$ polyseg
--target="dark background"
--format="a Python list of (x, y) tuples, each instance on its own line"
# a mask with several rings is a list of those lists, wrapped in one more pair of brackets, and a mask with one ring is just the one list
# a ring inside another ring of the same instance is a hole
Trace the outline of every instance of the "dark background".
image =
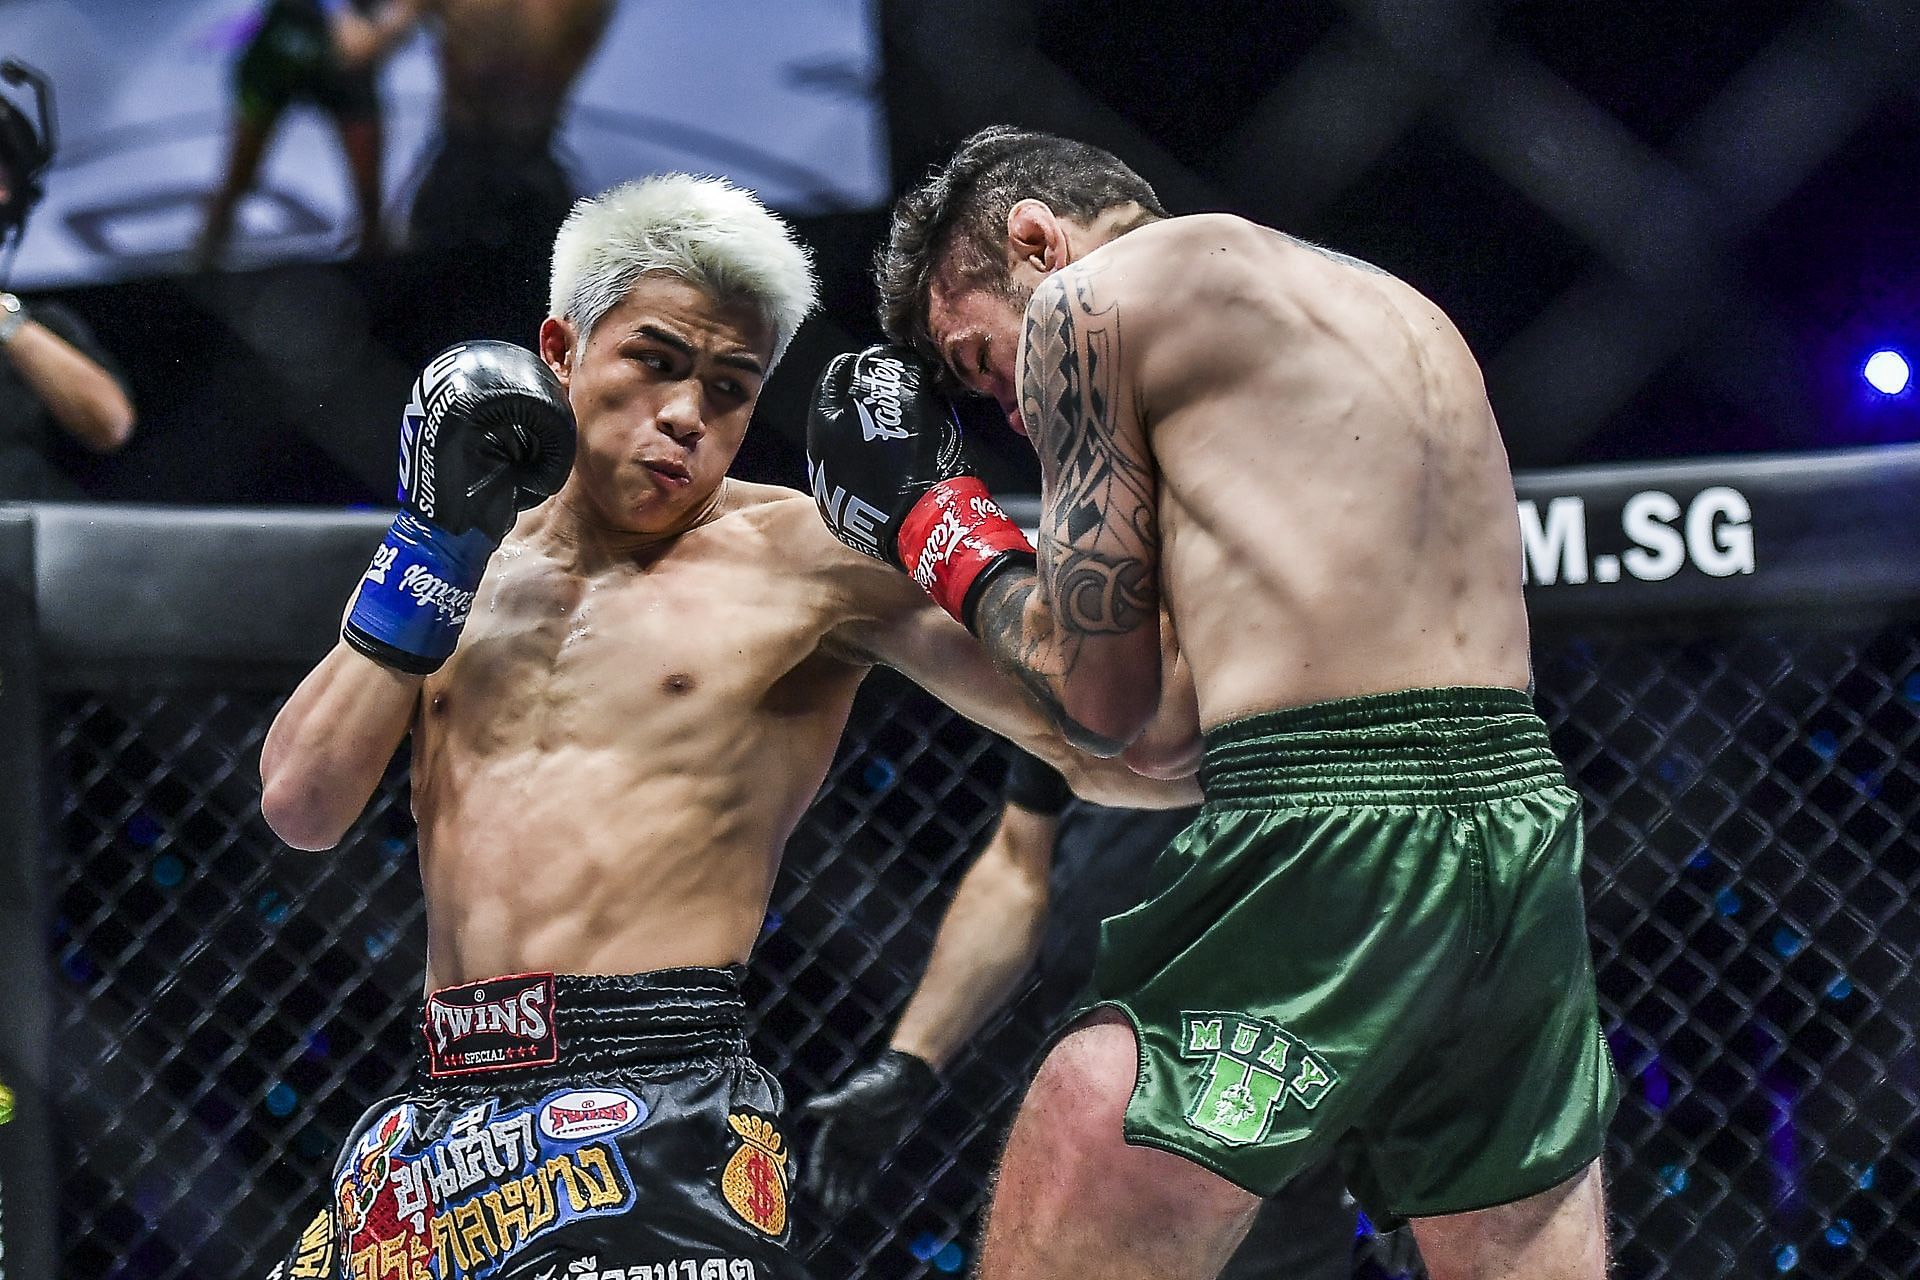
[[(1438, 299), (1481, 355), (1516, 466), (1920, 440), (1920, 399), (1868, 397), (1857, 370), (1876, 345), (1920, 346), (1920, 0), (1384, 1), (1090, 5), (1044, 0), (878, 5), (895, 186), (913, 182), (974, 127), (1006, 120), (1101, 142), (1144, 171), (1175, 210), (1229, 208), (1380, 263)], [(1677, 628), (1656, 638), (1542, 629), (1540, 704), (1590, 807), (1589, 912), (1608, 1031), (1627, 1093), (1610, 1152), (1620, 1275), (1638, 1280), (1799, 1275), (1894, 1280), (1920, 1269), (1920, 987), (1913, 964), (1920, 931), (1920, 646), (1908, 612), (1844, 632), (1826, 615), (1776, 635)], [(61, 1274), (72, 1279), (252, 1275), (296, 1223), (346, 1127), (405, 1071), (420, 922), (403, 775), (396, 771), (335, 859), (289, 859), (260, 821), (252, 758), (283, 689), (180, 680), (159, 652), (130, 685), (49, 684), (43, 755), (15, 752), (10, 780), (45, 772), (46, 857), (54, 986)], [(395, 417), (415, 368), (446, 342), (486, 334), (530, 341), (542, 310), (541, 245), (520, 252), (146, 281), (66, 294), (130, 371), (143, 426), (126, 454), (85, 465), (98, 496), (166, 502), (375, 503), (390, 495)], [(798, 1098), (876, 1050), (923, 956), (945, 892), (993, 812), (998, 773), (980, 736), (877, 680), (783, 871), (752, 990), (763, 1053)], [(1018, 1009), (954, 1076), (874, 1201), (838, 1223), (799, 1219), (822, 1275), (945, 1275), (963, 1265), (986, 1168), (1039, 1028)], [(825, 356), (874, 336), (864, 269), (884, 212), (852, 210), (800, 223), (820, 255), (827, 302), (774, 379), (739, 470), (798, 483), (800, 406)], [(975, 417), (1000, 480), (1018, 480), (1026, 447)]]
[[(1913, 0), (1530, 0), (1231, 0), (1091, 5), (1054, 0), (879, 3), (894, 186), (913, 183), (974, 128), (1000, 120), (1067, 133), (1108, 146), (1152, 179), (1175, 212), (1226, 208), (1379, 263), (1438, 300), (1481, 356), (1515, 466), (1795, 449), (1920, 438), (1920, 397), (1870, 394), (1858, 370), (1879, 344), (1920, 353), (1920, 5)], [(309, 266), (98, 287), (64, 293), (130, 371), (142, 424), (133, 445), (117, 458), (70, 460), (99, 497), (170, 502), (378, 502), (389, 494), (395, 418), (413, 372), (430, 353), (460, 337), (497, 336), (530, 343), (544, 306), (543, 248), (503, 257), (419, 255), (378, 265)], [(807, 386), (827, 354), (876, 337), (865, 263), (885, 229), (882, 209), (802, 219), (822, 265), (826, 302), (772, 382), (738, 470), (749, 477), (801, 483), (797, 438)], [(1029, 465), (1017, 443), (983, 417), (977, 432), (999, 483), (1020, 483)]]

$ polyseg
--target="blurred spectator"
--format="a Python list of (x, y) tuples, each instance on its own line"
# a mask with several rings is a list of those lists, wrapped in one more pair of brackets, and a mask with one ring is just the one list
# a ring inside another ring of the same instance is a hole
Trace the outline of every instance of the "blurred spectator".
[[(110, 453), (124, 446), (133, 431), (134, 410), (122, 381), (81, 321), (63, 308), (50, 304), (28, 305), (12, 293), (0, 292), (0, 501), (78, 498), (84, 495), (56, 461), (68, 439), (95, 453)], [(0, 98), (0, 244), (22, 231), (39, 193), (39, 176), (51, 158), (50, 104), (42, 98), (43, 128), (37, 131), (13, 104)], [(44, 95), (46, 84), (37, 74), (8, 63), (8, 83), (36, 82)]]
[(409, 225), (413, 247), (435, 251), (526, 249), (542, 265), (575, 194), (573, 183), (554, 154), (553, 144), (571, 88), (599, 46), (614, 12), (614, 0), (422, 0), (439, 27), (443, 92), (438, 150), (415, 196)]
[(382, 122), (375, 81), (379, 62), (418, 21), (423, 0), (270, 0), (234, 65), (234, 121), (225, 180), (212, 199), (195, 258), (201, 270), (217, 266), (230, 238), (236, 206), (252, 185), (282, 113), (295, 102), (309, 102), (331, 118), (339, 132), (351, 174), (359, 216), (358, 251), (361, 256), (376, 256), (383, 247), (380, 227)]
[(83, 493), (57, 462), (63, 440), (69, 438), (93, 453), (112, 453), (125, 445), (132, 435), (135, 412), (122, 381), (81, 321), (66, 309), (47, 303), (29, 307), (12, 293), (0, 293), (0, 501), (83, 498)]

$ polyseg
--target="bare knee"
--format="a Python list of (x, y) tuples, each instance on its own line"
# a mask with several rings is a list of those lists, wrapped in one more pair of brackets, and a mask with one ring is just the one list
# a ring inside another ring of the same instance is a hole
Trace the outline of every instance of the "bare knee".
[(1022, 1105), (1008, 1148), (1002, 1178), (1026, 1175), (1028, 1162), (1045, 1167), (1044, 1175), (1021, 1188), (1022, 1193), (1056, 1203), (1061, 1214), (1085, 1215), (1091, 1195), (1148, 1221), (1162, 1214), (1177, 1217), (1193, 1227), (1209, 1221), (1244, 1225), (1259, 1200), (1189, 1160), (1160, 1149), (1128, 1144), (1124, 1131), (1125, 1113), (1136, 1083), (1140, 1050), (1130, 1022), (1113, 1010), (1100, 1010), (1060, 1041), (1041, 1066)]
[(1072, 1152), (1122, 1146), (1124, 1114), (1137, 1080), (1138, 1049), (1132, 1028), (1123, 1015), (1111, 1010), (1099, 1010), (1061, 1039), (1044, 1060), (1028, 1090), (1020, 1115), (1067, 1145)]

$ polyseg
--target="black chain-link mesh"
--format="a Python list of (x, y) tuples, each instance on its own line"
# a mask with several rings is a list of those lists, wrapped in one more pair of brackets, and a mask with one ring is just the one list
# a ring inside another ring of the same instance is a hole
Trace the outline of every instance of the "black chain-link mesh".
[[(1900, 626), (1875, 633), (1547, 642), (1540, 653), (1540, 705), (1590, 806), (1590, 921), (1608, 1033), (1626, 1092), (1610, 1150), (1619, 1275), (1634, 1280), (1760, 1276), (1903, 1277), (1920, 1270), (1920, 988), (1911, 959), (1919, 947), (1920, 639)], [(408, 1070), (424, 940), (403, 771), (397, 767), (339, 851), (313, 856), (281, 847), (260, 820), (255, 762), (275, 699), (196, 690), (139, 696), (78, 696), (56, 703), (52, 749), (58, 839), (53, 842), (64, 1273), (69, 1278), (252, 1276), (317, 1205), (335, 1145), (370, 1101), (392, 1090)], [(997, 811), (998, 753), (985, 737), (895, 678), (875, 677), (864, 692), (826, 788), (789, 848), (750, 981), (761, 1057), (802, 1100), (878, 1049), (924, 958), (948, 888)], [(933, 1276), (965, 1267), (987, 1170), (1044, 1024), (1028, 1000), (979, 1038), (869, 1201), (839, 1223), (799, 1216), (800, 1243), (821, 1276)], [(1361, 1248), (1360, 1274), (1387, 1275), (1380, 1250)]]

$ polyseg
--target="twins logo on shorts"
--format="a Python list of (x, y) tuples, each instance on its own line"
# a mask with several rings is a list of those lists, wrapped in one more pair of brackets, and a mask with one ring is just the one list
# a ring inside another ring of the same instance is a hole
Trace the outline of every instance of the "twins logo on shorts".
[(431, 992), (425, 1004), (425, 1032), (428, 1049), (428, 1074), (435, 1078), (550, 1064), (558, 1059), (557, 1031), (554, 1020), (555, 980), (552, 973), (532, 973), (495, 978)]
[(1182, 1012), (1181, 1056), (1203, 1060), (1201, 1086), (1185, 1116), (1191, 1126), (1228, 1146), (1248, 1145), (1265, 1138), (1275, 1113), (1296, 1098), (1303, 1108), (1313, 1109), (1339, 1079), (1322, 1056), (1274, 1021), (1228, 1012)]
[[(443, 1135), (419, 1145), (407, 1141), (387, 1151), (385, 1176), (354, 1191), (355, 1203), (365, 1200), (358, 1225), (346, 1231), (347, 1274), (357, 1280), (486, 1280), (530, 1243), (578, 1220), (623, 1213), (635, 1203), (632, 1179), (614, 1138), (640, 1125), (648, 1117), (645, 1103), (624, 1089), (560, 1090), (534, 1104), (499, 1112), (491, 1099), (458, 1116)], [(398, 1119), (401, 1134), (410, 1134), (413, 1104), (400, 1103), (374, 1122), (372, 1134), (384, 1133)], [(342, 1173), (335, 1199), (346, 1204), (345, 1186), (361, 1163), (354, 1159)]]

